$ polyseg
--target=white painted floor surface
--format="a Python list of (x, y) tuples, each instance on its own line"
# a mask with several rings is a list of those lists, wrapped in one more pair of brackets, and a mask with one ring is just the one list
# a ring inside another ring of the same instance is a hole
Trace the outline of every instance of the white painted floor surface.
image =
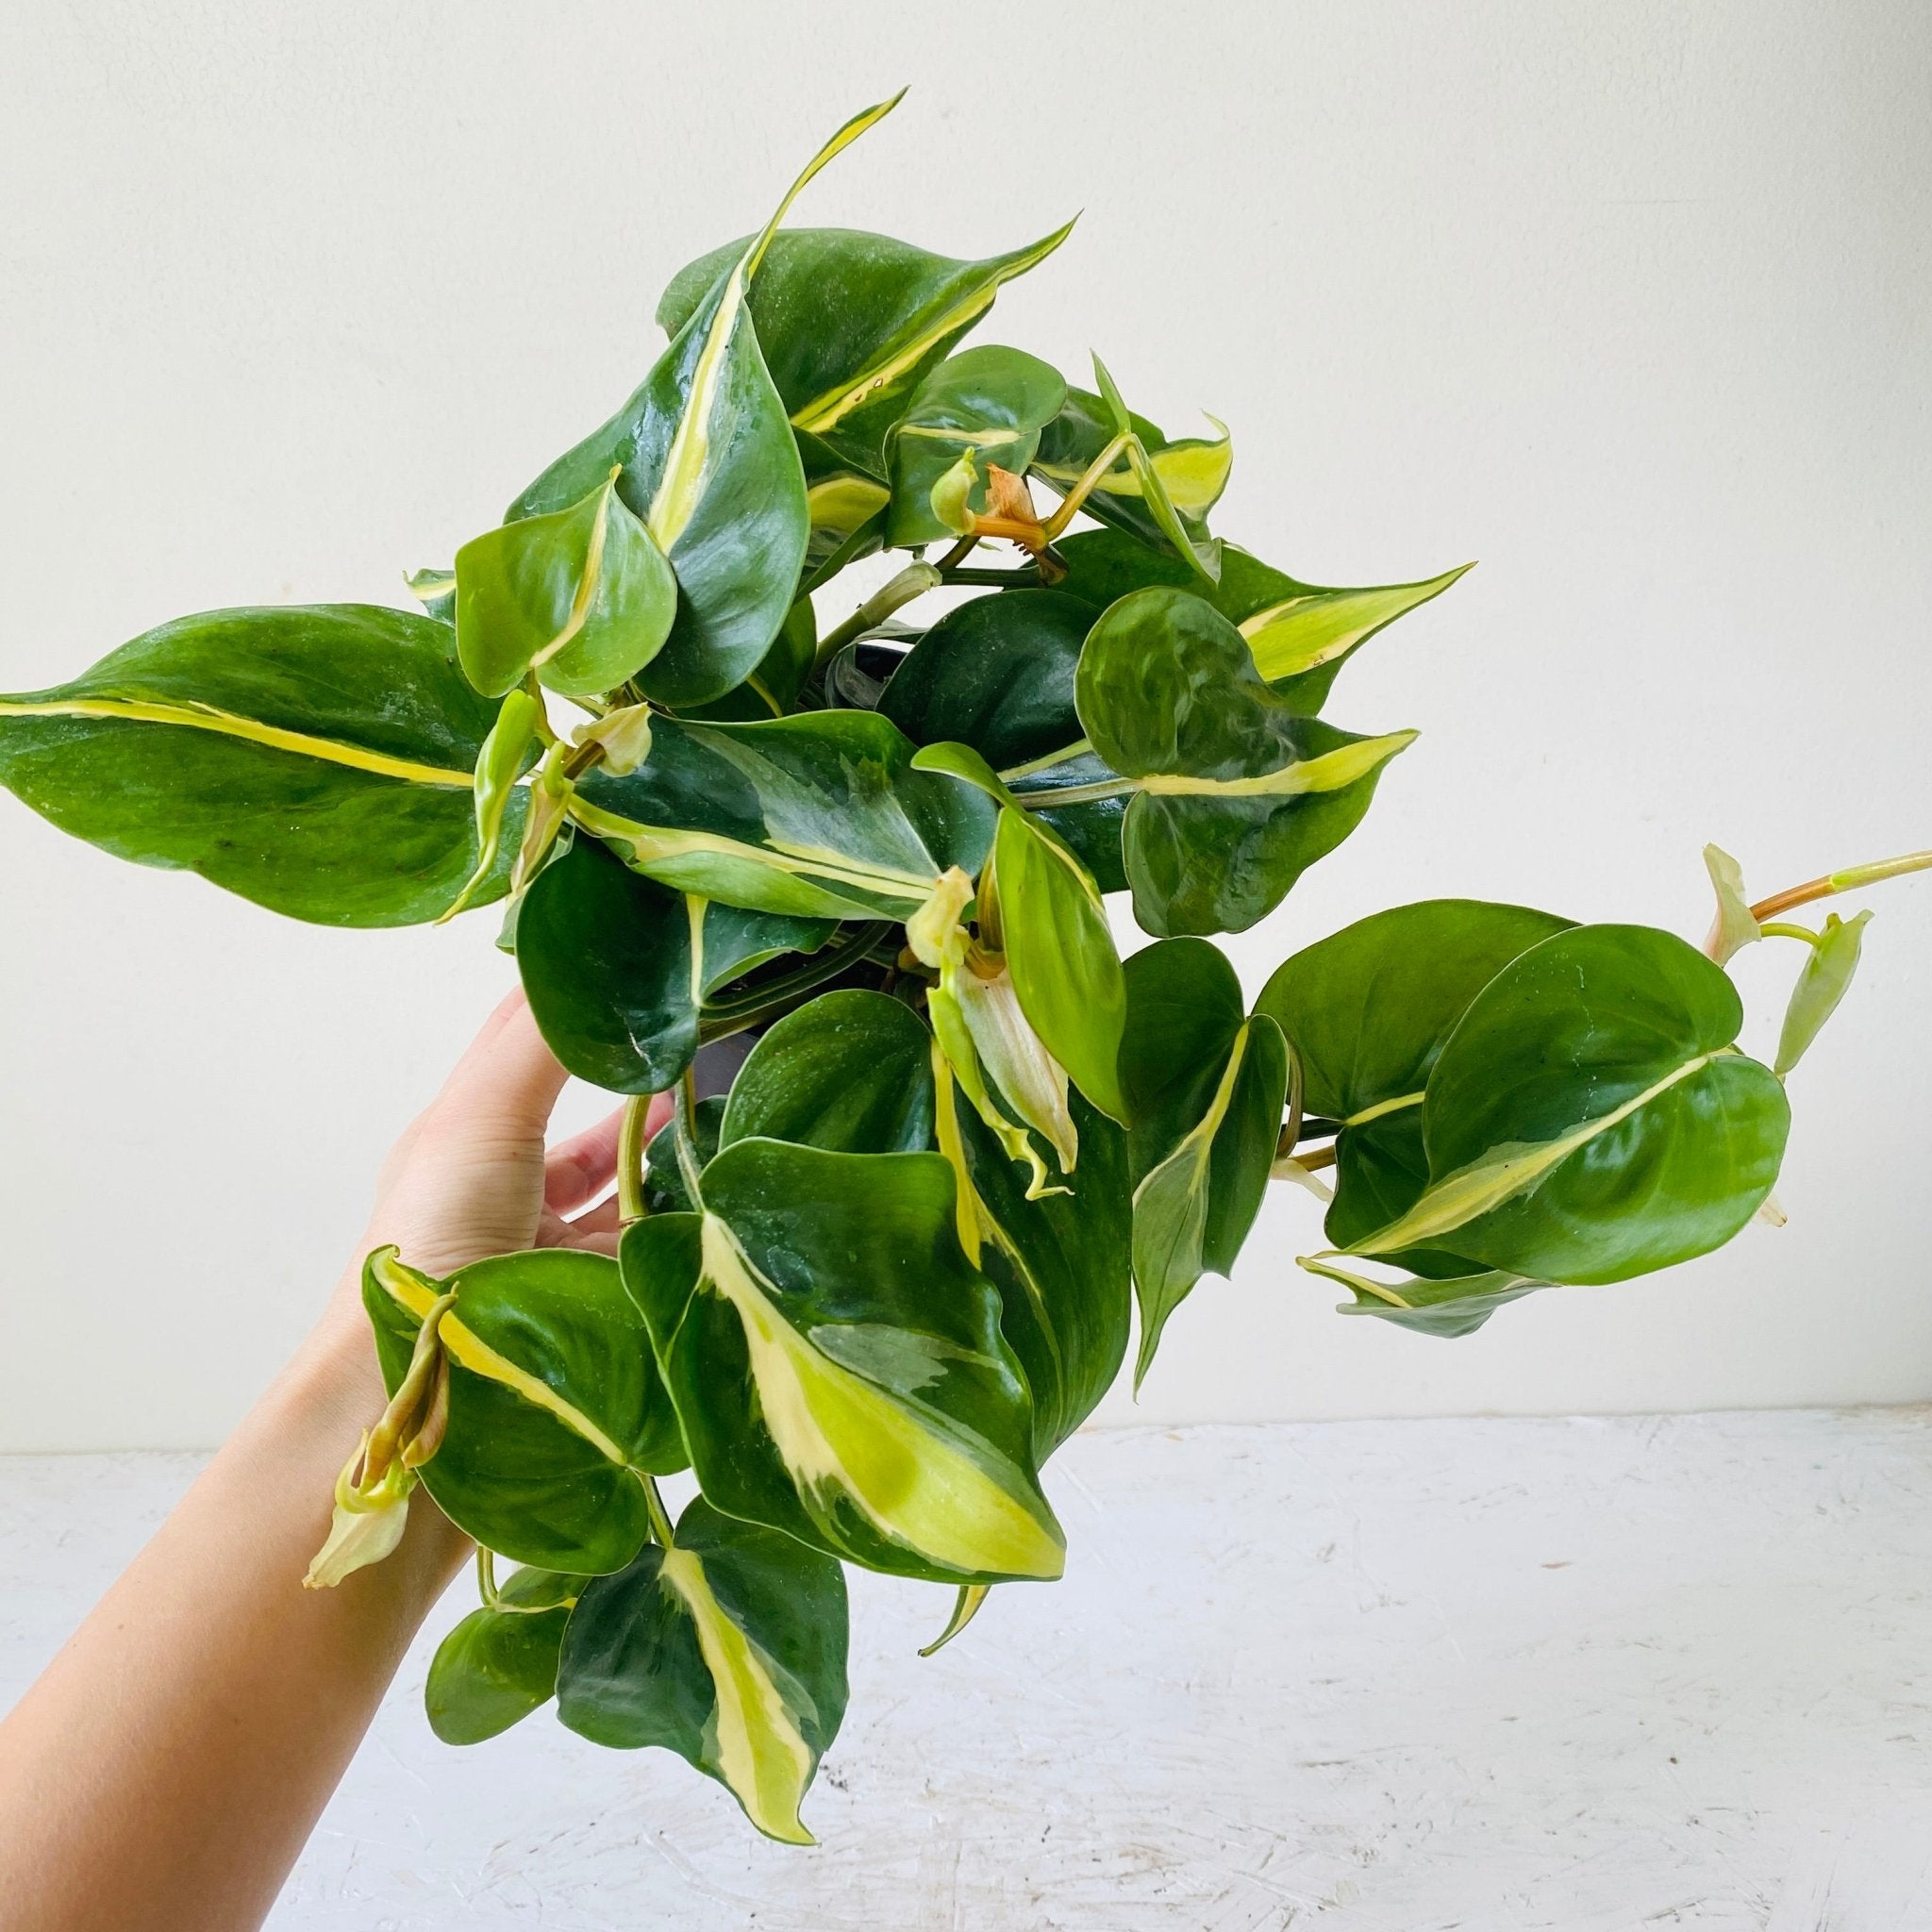
[[(1363, 1423), (1100, 1433), (1076, 1440), (1048, 1474), (1072, 1543), (1063, 1585), (998, 1591), (973, 1629), (933, 1661), (912, 1655), (944, 1618), (945, 1591), (862, 1577), (856, 1586), (852, 1710), (806, 1809), (822, 1845), (795, 1852), (757, 1840), (724, 1794), (667, 1755), (599, 1752), (541, 1714), (496, 1742), (464, 1753), (437, 1745), (419, 1714), (425, 1638), (270, 1923), (281, 1932), (486, 1932), (486, 1928), (793, 1932), (1324, 1927), (1325, 1932), (1614, 1932), (1648, 1926), (1854, 1932), (1932, 1925), (1932, 1416), (1919, 1409), (1590, 1420)], [(118, 1456), (0, 1461), (0, 1697), (12, 1698), (189, 1479), (192, 1457)]]

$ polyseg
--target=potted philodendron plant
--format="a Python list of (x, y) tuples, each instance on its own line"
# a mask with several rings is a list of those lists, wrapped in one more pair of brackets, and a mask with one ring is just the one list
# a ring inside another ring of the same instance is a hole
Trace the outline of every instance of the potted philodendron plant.
[[(895, 104), (841, 127), (761, 228), (675, 275), (657, 311), (670, 340), (633, 397), (515, 497), (504, 522), (411, 582), (423, 608), (231, 608), (161, 625), (58, 688), (0, 700), (0, 780), (59, 827), (137, 862), (190, 870), (276, 911), (332, 925), (397, 926), (485, 908), (563, 1066), (631, 1100), (620, 1164), (621, 1258), (556, 1250), (495, 1257), (437, 1280), (391, 1249), (367, 1257), (363, 1295), (391, 1398), (338, 1483), (334, 1524), (308, 1580), (325, 1587), (393, 1548), (417, 1484), (479, 1545), (481, 1604), (443, 1641), (428, 1678), (430, 1722), (449, 1740), (487, 1739), (555, 1698), (565, 1724), (604, 1744), (667, 1746), (729, 1788), (759, 1831), (807, 1842), (799, 1807), (846, 1704), (846, 1564), (954, 1587), (951, 1636), (998, 1583), (1058, 1577), (1065, 1543), (1039, 1471), (1117, 1377), (1139, 1299), (1138, 1380), (1200, 1275), (1230, 1271), (1272, 1177), (1332, 1187), (1324, 1251), (1301, 1264), (1347, 1290), (1346, 1308), (1438, 1337), (1466, 1336), (1506, 1303), (1553, 1284), (1617, 1282), (1717, 1248), (1770, 1207), (1790, 1120), (1784, 1079), (1845, 990), (1868, 915), (1810, 929), (1783, 913), (1932, 860), (1932, 853), (1856, 869), (1751, 904), (1730, 858), (1707, 852), (1720, 912), (1703, 950), (1666, 931), (1452, 898), (1381, 912), (1289, 958), (1251, 1007), (1212, 936), (1252, 927), (1357, 826), (1410, 731), (1347, 731), (1322, 715), (1348, 658), (1460, 574), (1365, 590), (1313, 587), (1208, 533), (1232, 460), (1228, 434), (1172, 439), (1129, 408), (1097, 358), (1089, 391), (1019, 349), (956, 344), (1068, 231), (976, 261), (857, 231), (780, 227), (798, 189)], [(1768, 935), (1798, 941), (1804, 958), (1774, 1066), (1743, 1055), (1728, 956)], [(830, 627), (841, 572), (885, 549), (905, 565)], [(754, 1039), (726, 1093), (700, 1096), (701, 1046)], [(1106, 906), (1122, 893), (1152, 942), (1120, 958)], [(643, 1145), (647, 1097), (681, 1091), (673, 1121)], [(689, 1470), (698, 1492), (674, 1522), (658, 1483)], [(977, 592), (925, 619), (919, 600), (952, 586)]]

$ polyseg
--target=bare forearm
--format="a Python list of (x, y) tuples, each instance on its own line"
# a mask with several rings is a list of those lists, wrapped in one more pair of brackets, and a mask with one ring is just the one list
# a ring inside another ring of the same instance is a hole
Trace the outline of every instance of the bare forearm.
[(327, 1591), (304, 1591), (301, 1578), (327, 1528), (333, 1479), (383, 1402), (367, 1333), (340, 1323), (322, 1330), (247, 1418), (157, 1535), (0, 1729), (0, 1875), (15, 1932), (155, 1932), (190, 1925), (211, 1932), (258, 1926), (358, 1742), (415, 1631), (462, 1559), (467, 1544), (419, 1491), (406, 1540), (392, 1557)]

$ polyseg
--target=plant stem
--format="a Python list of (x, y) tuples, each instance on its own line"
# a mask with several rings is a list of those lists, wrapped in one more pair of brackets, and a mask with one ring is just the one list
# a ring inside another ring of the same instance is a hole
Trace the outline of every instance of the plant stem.
[(790, 1009), (813, 990), (865, 957), (893, 929), (894, 922), (879, 921), (861, 926), (849, 940), (833, 941), (793, 972), (765, 982), (734, 1000), (707, 1004), (700, 1009), (699, 1037), (704, 1043), (732, 1035)]
[(853, 615), (833, 629), (817, 644), (811, 675), (822, 675), (837, 653), (854, 639), (890, 618), (897, 609), (941, 584), (941, 571), (931, 564), (917, 560), (903, 569), (862, 604)]
[(1774, 936), (1801, 940), (1815, 947), (1820, 943), (1820, 935), (1810, 929), (1799, 924), (1777, 922), (1760, 923), (1759, 931), (1762, 936)]
[(939, 560), (935, 567), (941, 574), (942, 577), (961, 565), (976, 547), (980, 540), (976, 534), (969, 533), (958, 540)]
[(1844, 869), (1779, 892), (1751, 907), (1751, 915), (1761, 924), (1783, 912), (1843, 891), (1855, 890), (1914, 872), (1932, 869), (1932, 848), (1888, 859)]
[(1089, 467), (1071, 488), (1054, 513), (1043, 525), (1044, 540), (1048, 544), (1056, 540), (1126, 447), (1131, 438), (1127, 432), (1117, 435), (1106, 445)]
[(660, 1547), (668, 1551), (673, 1547), (673, 1529), (655, 1479), (648, 1474), (640, 1473), (640, 1478), (644, 1491), (647, 1512), (653, 1534)]
[(646, 1217), (648, 1213), (643, 1176), (644, 1132), (651, 1096), (636, 1094), (627, 1100), (622, 1119), (617, 1158), (617, 1176), (620, 1222), (625, 1225)]
[(968, 586), (1000, 588), (1025, 588), (1040, 587), (1041, 580), (1038, 569), (1033, 567), (1010, 570), (944, 567), (942, 571), (942, 581), (945, 586)]

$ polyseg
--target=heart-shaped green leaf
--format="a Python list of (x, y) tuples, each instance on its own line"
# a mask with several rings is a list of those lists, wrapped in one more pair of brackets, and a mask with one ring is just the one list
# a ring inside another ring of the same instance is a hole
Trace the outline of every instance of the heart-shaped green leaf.
[(430, 1664), (424, 1698), (431, 1729), (442, 1743), (471, 1745), (501, 1734), (549, 1701), (556, 1692), (559, 1653), (572, 1607), (587, 1579), (534, 1568), (517, 1571), (501, 1589), (500, 1607), (485, 1607), (469, 1614), (442, 1640)]
[(1288, 1050), (1279, 1027), (1267, 1015), (1247, 1016), (1235, 972), (1218, 949), (1196, 938), (1163, 941), (1133, 956), (1126, 964), (1127, 1020), (1120, 1054), (1121, 1077), (1132, 1113), (1129, 1151), (1133, 1180), (1133, 1266), (1141, 1316), (1137, 1388), (1153, 1362), (1166, 1322), (1205, 1272), (1229, 1275), (1264, 1197), (1285, 1106), (1289, 1073)]
[(996, 808), (985, 796), (942, 775), (912, 770), (913, 745), (885, 719), (863, 712), (825, 711), (745, 725), (706, 725), (660, 720), (648, 763), (625, 779), (587, 774), (573, 813), (638, 871), (688, 892), (757, 910), (806, 917), (905, 919), (923, 906), (942, 873), (954, 865), (976, 874), (991, 842)]
[(1771, 1070), (1735, 1051), (1742, 1007), (1724, 972), (1676, 937), (1639, 925), (1587, 925), (1560, 932), (1527, 950), (1483, 987), (1451, 1034), (1430, 1074), (1422, 1115), (1430, 1185), (1402, 1217), (1348, 1245), (1347, 1253), (1401, 1257), (1407, 1248), (1447, 1248), (1487, 1267), (1563, 1284), (1616, 1281), (1690, 1258), (1728, 1241), (1757, 1211), (1775, 1179), (1790, 1122), (1783, 1088)]
[[(883, 236), (841, 229), (798, 229), (777, 235), (751, 289), (751, 309), (773, 377), (793, 424), (879, 479), (886, 477), (884, 444), (909, 394), (959, 337), (990, 308), (1000, 287), (1053, 254), (1071, 231), (1072, 223), (1038, 242), (1000, 256), (978, 260), (953, 259)], [(691, 263), (672, 280), (658, 305), (658, 321), (673, 336), (685, 328), (716, 281), (745, 246), (735, 242)]]
[(624, 1572), (590, 1582), (569, 1621), (558, 1680), (560, 1719), (568, 1727), (607, 1747), (667, 1747), (731, 1791), (758, 1830), (785, 1843), (812, 1843), (798, 1811), (823, 1754), (837, 1734), (847, 1702), (848, 1610), (840, 1564), (778, 1532), (724, 1516), (699, 1498), (685, 1508), (668, 1549), (652, 1543)]
[(1087, 749), (1074, 701), (1075, 668), (1095, 611), (1058, 591), (1029, 589), (979, 597), (956, 607), (924, 633), (895, 671), (877, 708), (919, 745), (958, 741), (979, 752), (1080, 858), (1104, 893), (1125, 889), (1120, 831), (1127, 802), (1124, 789), (1057, 810), (1041, 804), (1048, 793), (1070, 787), (1089, 791), (1118, 777)]
[[(1309, 1114), (1338, 1121), (1336, 1192), (1324, 1224), (1328, 1239), (1340, 1248), (1376, 1231), (1410, 1208), (1428, 1182), (1428, 1162), (1422, 1140), (1424, 1090), (1441, 1047), (1482, 988), (1517, 957), (1573, 923), (1525, 908), (1465, 900), (1435, 900), (1378, 912), (1305, 949), (1277, 968), (1257, 1002), (1257, 1010), (1276, 1020), (1301, 1059), (1304, 1107)], [(1450, 1253), (1410, 1253), (1404, 1262), (1421, 1274), (1448, 1277), (1480, 1271)]]
[(912, 547), (950, 538), (956, 528), (937, 516), (931, 500), (935, 484), (967, 454), (973, 455), (980, 479), (968, 496), (967, 507), (975, 513), (987, 511), (984, 472), (990, 464), (1023, 475), (1033, 458), (1041, 426), (1056, 417), (1066, 398), (1065, 383), (1051, 366), (1016, 349), (983, 345), (951, 357), (933, 369), (913, 394), (890, 441), (891, 502), (884, 540), (891, 547)]
[(510, 691), (534, 670), (543, 685), (570, 696), (592, 696), (622, 685), (656, 656), (670, 632), (677, 603), (677, 579), (651, 533), (616, 492), (619, 469), (614, 465), (605, 481), (575, 505), (507, 524), (465, 544), (457, 556), (456, 626), (463, 670), (478, 691), (495, 697)]
[(363, 1294), (387, 1387), (392, 1395), (407, 1372), (420, 1324), (444, 1291), (457, 1298), (438, 1328), (448, 1372), (448, 1421), (444, 1440), (419, 1474), (438, 1507), (475, 1541), (518, 1561), (583, 1575), (611, 1573), (632, 1560), (648, 1529), (641, 1473), (669, 1474), (686, 1466), (676, 1416), (658, 1374), (647, 1333), (620, 1279), (617, 1263), (596, 1254), (556, 1248), (481, 1260), (440, 1283), (395, 1263), (393, 1249), (377, 1250), (364, 1266)]
[(757, 913), (689, 897), (633, 873), (593, 840), (580, 835), (572, 850), (541, 872), (525, 893), (515, 932), (519, 971), (536, 1020), (561, 1065), (579, 1077), (619, 1093), (656, 1093), (673, 1086), (697, 1052), (709, 997), (759, 964), (788, 954), (816, 954), (834, 934), (835, 923)]
[[(0, 781), (56, 825), (125, 859), (190, 871), (277, 912), (328, 925), (382, 926), (429, 922), (444, 912), (477, 867), (472, 774), (496, 712), (461, 676), (451, 629), (419, 614), (362, 606), (232, 609), (185, 618), (142, 634), (63, 687), (0, 698)], [(520, 792), (506, 803), (503, 854), (470, 895), (475, 904), (502, 896), (525, 805)]]
[(959, 1583), (1060, 1574), (1064, 1540), (1034, 1475), (1026, 1383), (999, 1331), (997, 1293), (965, 1260), (957, 1237), (953, 1168), (939, 1155), (843, 1155), (755, 1139), (726, 1146), (704, 1171), (702, 1214), (652, 1216), (625, 1232), (624, 1275), (648, 1324), (706, 1496), (730, 1514), (782, 1529), (812, 1546), (888, 1573)]
[(642, 385), (611, 419), (547, 470), (511, 505), (508, 524), (580, 503), (616, 468), (618, 491), (671, 562), (681, 592), (670, 638), (640, 678), (646, 693), (676, 708), (718, 699), (756, 670), (791, 607), (807, 549), (809, 524), (803, 470), (787, 415), (762, 353), (747, 297), (780, 221), (811, 176), (896, 105), (888, 101), (853, 118), (831, 139), (795, 180), (763, 231), (718, 266)]
[(1128, 594), (1101, 614), (1089, 635), (1076, 674), (1077, 710), (1095, 752), (1121, 776), (1112, 789), (1133, 792), (1123, 827), (1125, 866), (1141, 924), (1157, 936), (1245, 929), (1276, 906), (1307, 867), (1339, 844), (1365, 814), (1383, 765), (1414, 740), (1412, 731), (1361, 739), (1298, 714), (1262, 681), (1241, 633), (1207, 603), (1187, 591), (1154, 587)]
[(1337, 674), (1357, 648), (1398, 618), (1442, 593), (1473, 567), (1468, 564), (1417, 583), (1351, 589), (1323, 587), (1300, 582), (1233, 545), (1223, 545), (1219, 580), (1208, 586), (1187, 562), (1156, 552), (1119, 529), (1082, 531), (1056, 546), (1069, 573), (1058, 589), (1099, 611), (1133, 591), (1160, 585), (1192, 591), (1236, 625), (1249, 645), (1258, 673), (1295, 711), (1313, 717), (1324, 707)]
[(914, 1013), (899, 1001), (861, 989), (825, 993), (770, 1025), (746, 1060), (732, 1086), (721, 1130), (721, 1145), (758, 1137), (843, 1153), (923, 1152), (931, 1146), (933, 1094), (929, 1032)]

